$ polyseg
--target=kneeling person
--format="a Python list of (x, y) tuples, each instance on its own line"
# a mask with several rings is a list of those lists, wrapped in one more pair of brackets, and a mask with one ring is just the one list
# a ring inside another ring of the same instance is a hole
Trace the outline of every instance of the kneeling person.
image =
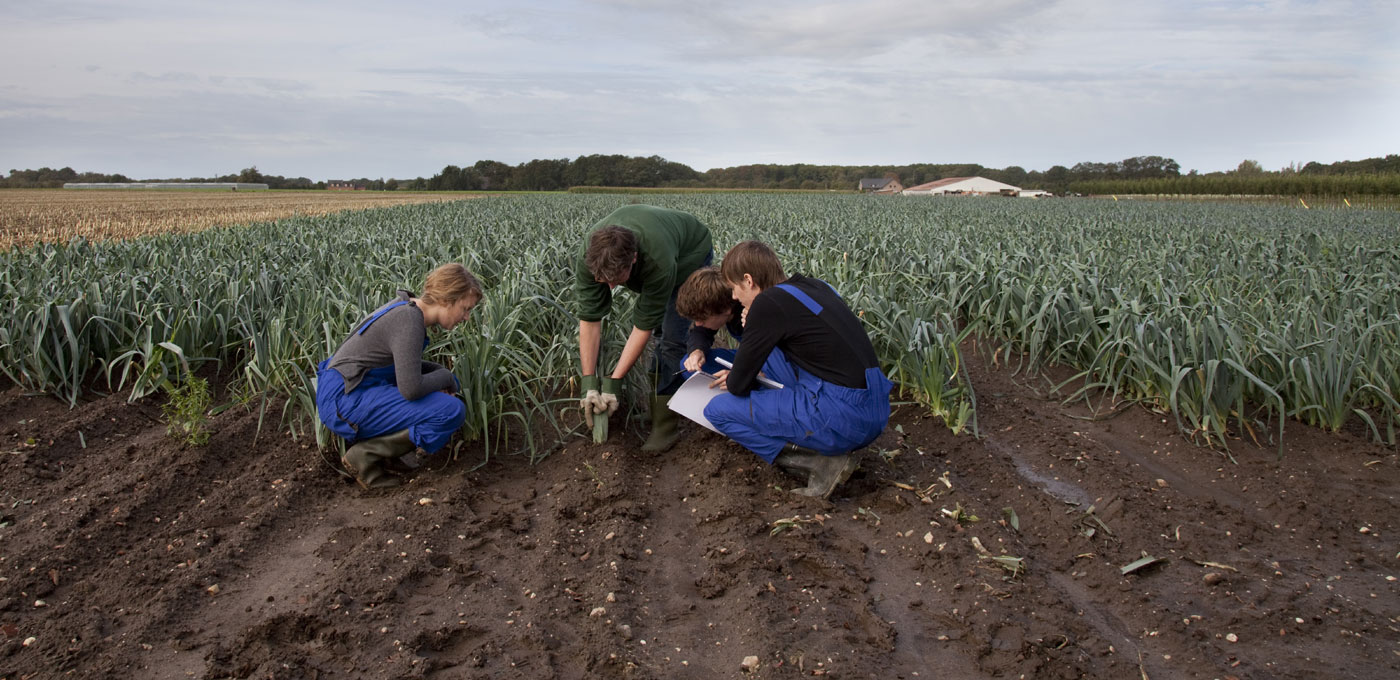
[(369, 315), (331, 357), (318, 364), (316, 408), (324, 425), (350, 445), (341, 461), (364, 489), (395, 487), (401, 482), (384, 470), (382, 464), (420, 449), (430, 455), (441, 449), (465, 420), (465, 404), (455, 395), (461, 388), (455, 376), (441, 365), (422, 360), (429, 326), (449, 330), (468, 319), (483, 295), (479, 281), (461, 265), (454, 263), (440, 266), (427, 276), (421, 298), (399, 289), (397, 298)]
[(713, 375), (725, 368), (715, 360), (721, 359), (732, 364), (736, 353), (735, 349), (713, 347), (715, 337), (721, 328), (725, 328), (735, 341), (741, 341), (743, 330), (742, 321), (743, 307), (732, 295), (732, 290), (721, 274), (719, 267), (707, 266), (694, 271), (682, 285), (677, 294), (676, 308), (679, 315), (693, 322), (688, 333), (685, 354), (679, 367), (687, 379), (697, 370)]
[[(786, 276), (773, 250), (759, 241), (745, 241), (733, 247), (721, 262), (721, 273), (732, 289), (732, 296), (745, 307), (744, 338), (736, 354), (733, 370), (718, 372), (715, 386), (728, 388), (708, 403), (703, 414), (722, 432), (766, 460), (792, 473), (807, 476), (809, 486), (794, 493), (825, 498), (858, 467), (850, 452), (871, 443), (888, 424), (891, 383), (881, 371), (874, 349), (859, 319), (825, 281), (800, 275)], [(759, 372), (783, 385), (783, 389), (759, 389)]]

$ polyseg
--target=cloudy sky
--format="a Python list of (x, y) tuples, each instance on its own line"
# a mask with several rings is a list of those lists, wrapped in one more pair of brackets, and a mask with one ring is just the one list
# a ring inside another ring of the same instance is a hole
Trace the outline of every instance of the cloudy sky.
[(1228, 170), (1251, 158), (1270, 170), (1308, 161), (1331, 162), (1400, 153), (1400, 2), (1349, 0), (995, 0), (965, 1), (646, 0), (261, 2), (0, 0), (0, 171), (47, 166), (151, 178), (219, 175), (256, 165), (263, 173), (316, 179), (430, 176), (445, 167), (490, 159), (509, 163), (592, 154), (658, 155), (700, 170), (753, 163), (884, 164), (967, 162), (1036, 170), (1145, 155), (1171, 156), (1186, 170)]

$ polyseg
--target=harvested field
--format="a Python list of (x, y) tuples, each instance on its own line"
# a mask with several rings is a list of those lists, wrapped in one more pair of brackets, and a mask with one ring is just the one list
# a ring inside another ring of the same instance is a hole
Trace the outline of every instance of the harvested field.
[(79, 237), (92, 241), (200, 231), (213, 227), (396, 205), (454, 201), (472, 197), (464, 194), (384, 192), (276, 191), (242, 192), (209, 191), (16, 189), (0, 191), (0, 250), (43, 242), (65, 242)]

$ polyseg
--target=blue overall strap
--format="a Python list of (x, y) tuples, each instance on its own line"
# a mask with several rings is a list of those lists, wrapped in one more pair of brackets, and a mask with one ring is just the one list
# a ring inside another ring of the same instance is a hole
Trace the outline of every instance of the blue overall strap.
[(791, 295), (800, 302), (814, 314), (819, 316), (824, 308), (808, 294), (795, 286), (784, 283), (778, 284), (775, 287), (783, 290)]
[(399, 300), (378, 311), (369, 317), (355, 333), (361, 335), (380, 317), (389, 311), (395, 308), (410, 303), (407, 301)]

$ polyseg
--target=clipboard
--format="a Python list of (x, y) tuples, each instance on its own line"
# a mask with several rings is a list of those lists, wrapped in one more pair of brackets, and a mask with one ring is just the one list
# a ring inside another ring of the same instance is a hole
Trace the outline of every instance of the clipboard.
[[(721, 433), (704, 415), (704, 409), (713, 398), (724, 392), (724, 390), (710, 387), (716, 376), (702, 372), (695, 372), (672, 396), (668, 403), (670, 409), (712, 431)], [(774, 389), (782, 389), (784, 385), (760, 376), (759, 380), (764, 386)], [(716, 357), (718, 364), (732, 369), (732, 363)]]
[(695, 372), (672, 396), (668, 403), (670, 409), (712, 431), (719, 433), (718, 429), (703, 415), (707, 403), (725, 390), (709, 388), (711, 384), (717, 377), (703, 372)]

